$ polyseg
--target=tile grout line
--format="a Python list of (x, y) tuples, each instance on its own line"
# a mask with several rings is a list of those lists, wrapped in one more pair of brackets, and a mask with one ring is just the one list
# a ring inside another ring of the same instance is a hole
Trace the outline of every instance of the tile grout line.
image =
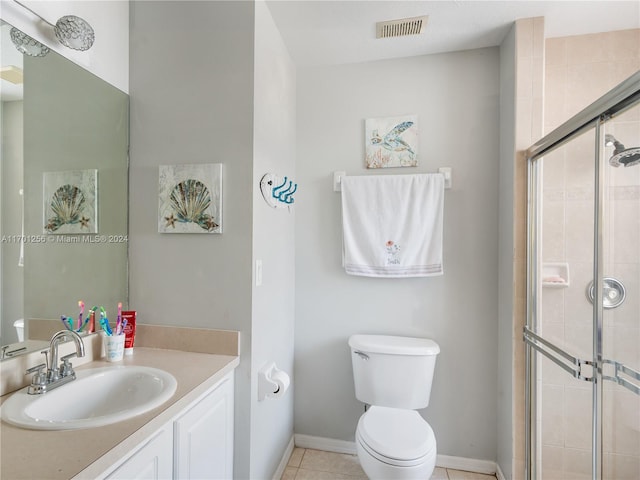
[(299, 463), (298, 468), (299, 470), (302, 466), (303, 461), (308, 449), (304, 448), (302, 454), (300, 458), (300, 462)]

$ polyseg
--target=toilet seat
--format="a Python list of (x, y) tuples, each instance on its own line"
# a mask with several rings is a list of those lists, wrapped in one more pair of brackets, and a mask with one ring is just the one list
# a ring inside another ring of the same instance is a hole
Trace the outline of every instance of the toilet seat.
[(392, 459), (384, 456), (376, 452), (364, 441), (360, 435), (357, 435), (356, 441), (361, 448), (371, 457), (382, 464), (389, 465), (393, 467), (413, 467), (422, 465), (427, 457), (426, 456), (416, 459), (410, 460), (406, 460)]
[(383, 407), (373, 406), (360, 418), (356, 432), (356, 439), (369, 454), (380, 461), (395, 466), (414, 466), (425, 462), (436, 450), (436, 443), (435, 436), (431, 427), (420, 415), (417, 411)]

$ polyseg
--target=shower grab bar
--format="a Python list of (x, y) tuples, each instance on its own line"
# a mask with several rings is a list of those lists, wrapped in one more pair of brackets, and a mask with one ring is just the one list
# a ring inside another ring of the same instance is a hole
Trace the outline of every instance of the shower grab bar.
[[(524, 327), (524, 331), (523, 338), (525, 343), (548, 358), (577, 379), (587, 381), (593, 381), (593, 377), (588, 377), (582, 374), (582, 365), (586, 365), (593, 366), (592, 362), (583, 360), (573, 356), (556, 346)], [(570, 365), (560, 359), (558, 356), (562, 357), (572, 365)]]
[(620, 362), (605, 359), (602, 363), (607, 364), (614, 365), (614, 376), (607, 376), (603, 375), (604, 379), (612, 381), (626, 388), (636, 394), (640, 396), (640, 386), (620, 376), (621, 373), (630, 377), (633, 379), (640, 381), (640, 372), (636, 371)]

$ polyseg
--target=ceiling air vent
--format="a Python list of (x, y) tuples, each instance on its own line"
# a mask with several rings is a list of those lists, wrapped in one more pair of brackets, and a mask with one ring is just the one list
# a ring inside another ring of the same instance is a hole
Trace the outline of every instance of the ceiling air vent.
[(421, 16), (419, 17), (415, 17), (376, 23), (376, 38), (387, 38), (404, 36), (422, 34), (427, 22), (428, 16)]

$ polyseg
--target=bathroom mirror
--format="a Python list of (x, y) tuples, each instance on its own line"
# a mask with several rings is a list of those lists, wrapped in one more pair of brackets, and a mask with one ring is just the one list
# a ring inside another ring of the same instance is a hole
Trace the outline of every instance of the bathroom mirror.
[[(79, 299), (85, 302), (85, 316), (93, 305), (104, 305), (110, 317), (114, 317), (118, 301), (128, 306), (128, 171), (129, 103), (128, 95), (53, 51), (39, 58), (18, 54), (10, 38), (11, 25), (2, 22), (0, 39), (2, 70), (1, 88), (2, 148), (0, 159), (0, 280), (0, 346), (17, 343), (19, 338), (13, 322), (25, 318), (25, 340), (29, 340), (29, 319), (52, 319), (62, 330), (61, 314), (77, 318)], [(32, 342), (25, 342), (20, 353), (28, 353)]]

